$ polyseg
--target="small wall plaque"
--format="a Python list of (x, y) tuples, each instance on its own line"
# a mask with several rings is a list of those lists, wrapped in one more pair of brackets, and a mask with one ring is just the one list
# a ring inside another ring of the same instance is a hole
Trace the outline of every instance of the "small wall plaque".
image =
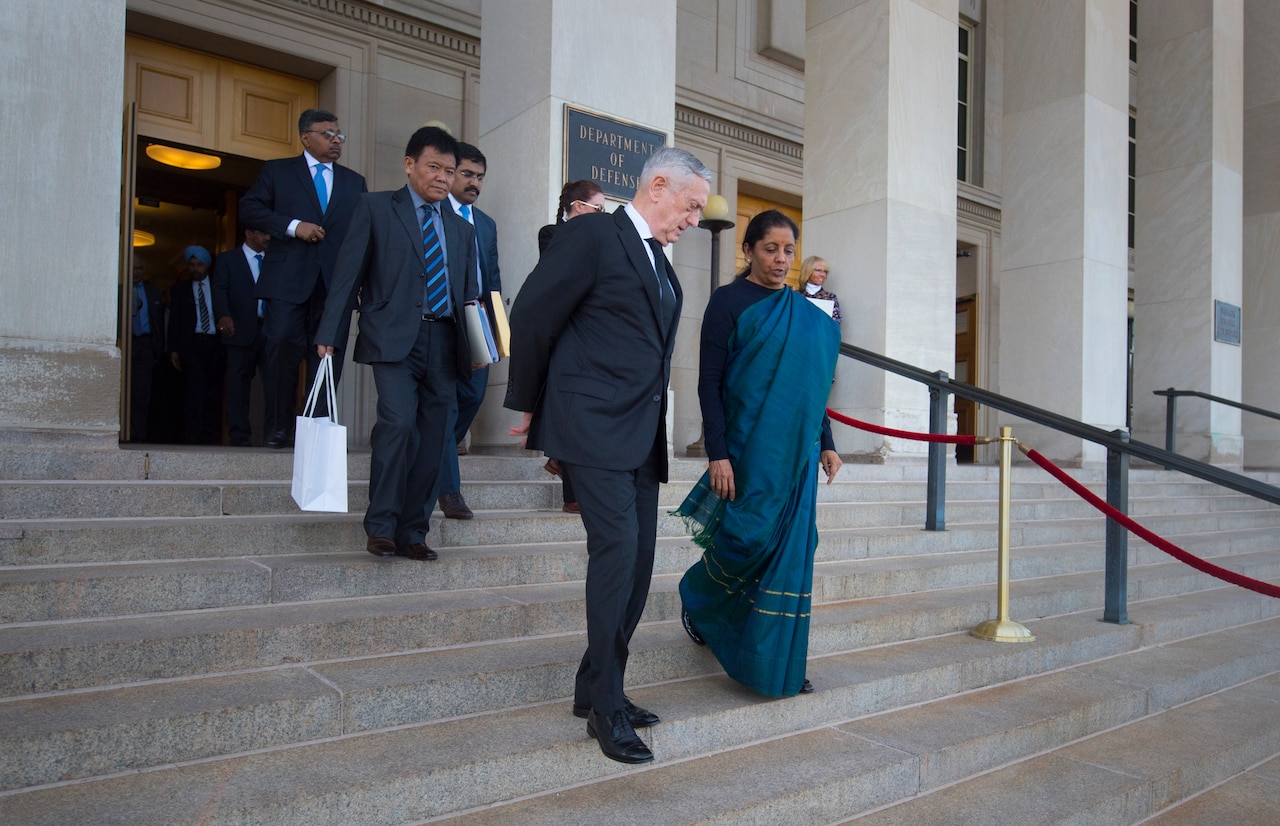
[(1242, 339), (1241, 307), (1221, 301), (1214, 300), (1215, 313), (1214, 334), (1215, 341), (1240, 346)]

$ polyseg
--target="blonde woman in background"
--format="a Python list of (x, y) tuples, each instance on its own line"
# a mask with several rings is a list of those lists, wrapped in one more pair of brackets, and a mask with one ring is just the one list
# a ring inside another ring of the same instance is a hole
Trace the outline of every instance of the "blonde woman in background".
[(824, 258), (817, 256), (809, 256), (801, 263), (799, 291), (809, 298), (823, 299), (832, 301), (834, 305), (832, 317), (837, 323), (841, 323), (841, 314), (840, 307), (836, 294), (825, 288), (825, 283), (829, 275), (829, 266)]

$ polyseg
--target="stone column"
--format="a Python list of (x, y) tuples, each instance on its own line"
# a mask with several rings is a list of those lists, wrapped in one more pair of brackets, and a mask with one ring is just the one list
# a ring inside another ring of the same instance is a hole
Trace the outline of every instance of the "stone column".
[[(1244, 0), (1244, 35), (1243, 226), (1243, 403), (1280, 412), (1280, 282), (1280, 91), (1280, 15), (1274, 3), (1264, 0)], [(1245, 467), (1280, 468), (1280, 422), (1245, 412), (1242, 418)]]
[[(825, 257), (842, 278), (829, 286), (841, 297), (844, 341), (932, 370), (953, 370), (955, 301), (957, 0), (918, 2), (911, 0), (843, 0), (839, 2), (809, 2), (806, 22), (804, 252)], [(842, 358), (831, 400), (832, 408), (853, 417), (902, 429), (928, 430), (928, 395), (924, 386)], [(837, 449), (881, 461), (892, 456), (924, 456), (925, 443), (884, 438), (836, 424)]]
[[(1135, 269), (1134, 437), (1164, 445), (1165, 399), (1151, 395), (1153, 390), (1169, 388), (1196, 390), (1236, 400), (1241, 399), (1241, 347), (1214, 340), (1214, 300), (1242, 306), (1243, 25), (1243, 0), (1170, 0), (1160, 3), (1158, 13), (1138, 13), (1137, 169)], [(1239, 410), (1195, 398), (1179, 401), (1177, 452), (1216, 464), (1239, 465), (1243, 461)], [(1271, 134), (1267, 151), (1275, 144)]]
[(0, 176), (6, 191), (0, 202), (0, 227), (4, 228), (0, 270), (0, 443), (116, 445), (119, 424), (120, 358), (116, 345), (118, 292), (125, 0), (85, 3), (78, 0), (10, 0), (0, 18), (0, 41), (4, 42), (7, 70), (0, 74), (0, 100), (5, 101), (0, 133), (6, 150), (0, 154)]
[[(552, 222), (564, 176), (564, 108), (567, 104), (672, 134), (675, 116), (676, 0), (522, 0), (518, 3), (487, 3), (482, 20), (479, 142), (492, 166), (505, 171), (486, 180), (482, 207), (497, 221), (504, 295), (513, 300), (538, 258), (536, 238), (539, 227)], [(472, 430), (473, 439), (481, 445), (510, 445), (514, 440), (506, 433), (520, 415), (502, 407), (507, 377), (506, 362), (491, 367), (489, 391)]]
[[(1124, 427), (1127, 353), (1127, 154), (1129, 75), (1127, 55), (1128, 3), (1123, 0), (1023, 0), (1005, 5), (1003, 155), (1003, 259), (998, 277), (1000, 330), (998, 392), (1107, 430)], [(1105, 450), (1041, 427), (1014, 422), (1015, 436), (1058, 461), (1070, 464), (1103, 460)]]

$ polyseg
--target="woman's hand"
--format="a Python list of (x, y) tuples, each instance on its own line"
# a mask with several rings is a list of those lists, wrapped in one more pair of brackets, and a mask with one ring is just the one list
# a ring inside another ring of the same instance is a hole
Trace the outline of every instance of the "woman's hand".
[(713, 491), (722, 499), (733, 502), (736, 494), (734, 479), (734, 472), (731, 464), (728, 459), (709, 461), (708, 466), (710, 483)]
[(835, 479), (843, 463), (837, 452), (833, 450), (822, 450), (820, 457), (820, 464), (827, 477), (827, 484), (830, 485)]

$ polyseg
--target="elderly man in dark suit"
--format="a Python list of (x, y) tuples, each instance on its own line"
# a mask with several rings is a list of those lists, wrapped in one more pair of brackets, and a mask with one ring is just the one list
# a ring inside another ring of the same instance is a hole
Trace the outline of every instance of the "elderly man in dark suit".
[(448, 196), (457, 164), (457, 143), (446, 131), (424, 126), (411, 136), (404, 155), (408, 185), (393, 192), (372, 192), (358, 199), (346, 240), (337, 260), (330, 294), (316, 335), (318, 356), (333, 355), (358, 294), (360, 298), (359, 334), (354, 351), (355, 361), (371, 365), (378, 396), (375, 425), (371, 438), (370, 501), (364, 521), (368, 552), (381, 557), (398, 555), (417, 560), (434, 560), (438, 554), (426, 544), (430, 504), (436, 495), (440, 465), (456, 383), (470, 376), (470, 353), (462, 314), (464, 301), (475, 297), (477, 264), (475, 238), (471, 225), (438, 205)]
[[(308, 384), (313, 383), (318, 360), (309, 352), (332, 280), (336, 258), (343, 241), (357, 197), (368, 190), (363, 176), (338, 164), (346, 137), (340, 130), (336, 114), (312, 108), (303, 112), (299, 120), (300, 140), (305, 151), (299, 156), (265, 162), (254, 184), (239, 202), (241, 224), (267, 229), (274, 241), (264, 260), (256, 296), (267, 301), (264, 332), (271, 379), (264, 394), (276, 431), (265, 440), (268, 447), (279, 448), (290, 446), (297, 408), (297, 365), (306, 356)], [(334, 343), (339, 350), (345, 345), (347, 327), (343, 327)], [(340, 376), (342, 361), (340, 354), (334, 365), (335, 380)]]
[[(255, 297), (256, 285), (260, 278), (264, 257), (271, 238), (266, 231), (252, 227), (244, 227), (241, 247), (217, 255), (212, 276), (214, 312), (217, 319), (217, 330), (221, 334), (227, 360), (227, 411), (229, 439), (232, 446), (247, 446), (251, 444), (252, 429), (249, 419), (250, 387), (255, 374), (261, 375), (265, 387), (269, 381), (265, 350), (265, 338), (262, 334), (265, 301)], [(275, 432), (273, 412), (268, 405), (264, 413), (263, 439), (269, 438)]]
[(183, 425), (185, 441), (190, 444), (217, 444), (221, 442), (221, 394), (224, 354), (216, 333), (209, 272), (213, 257), (203, 246), (193, 245), (184, 249), (188, 279), (173, 284), (170, 289), (170, 307), (167, 338), (171, 364), (183, 377)]
[(659, 484), (667, 480), (666, 395), (682, 295), (680, 285), (662, 250), (699, 221), (709, 193), (710, 172), (696, 157), (682, 150), (664, 147), (651, 155), (642, 172), (633, 201), (613, 214), (587, 214), (561, 226), (521, 289), (512, 311), (512, 349), (506, 407), (526, 413), (513, 434), (527, 436), (527, 446), (556, 457), (571, 471), (587, 535), (588, 564), (585, 587), (588, 646), (576, 678), (574, 708), (607, 757), (627, 764), (651, 761), (654, 755), (633, 729), (658, 723), (658, 716), (633, 704), (623, 692), (629, 642), (646, 603), (654, 559)]
[(130, 326), (131, 337), (130, 366), (130, 440), (134, 442), (146, 442), (148, 438), (153, 378), (157, 363), (164, 357), (165, 349), (164, 321), (165, 311), (162, 292), (146, 279), (144, 261), (135, 258), (133, 269)]
[[(472, 224), (475, 231), (479, 260), (479, 296), (487, 304), (491, 293), (502, 291), (498, 254), (496, 221), (474, 205), (481, 192), (487, 171), (487, 160), (478, 148), (470, 144), (460, 142), (458, 167), (448, 200), (441, 204), (442, 209), (448, 208)], [(464, 439), (484, 399), (490, 367), (486, 364), (473, 370), (469, 380), (458, 382), (456, 408), (453, 425), (453, 439), (445, 446), (439, 502), (440, 509), (447, 518), (470, 519), (474, 516), (461, 494), (458, 456), (465, 452)]]

